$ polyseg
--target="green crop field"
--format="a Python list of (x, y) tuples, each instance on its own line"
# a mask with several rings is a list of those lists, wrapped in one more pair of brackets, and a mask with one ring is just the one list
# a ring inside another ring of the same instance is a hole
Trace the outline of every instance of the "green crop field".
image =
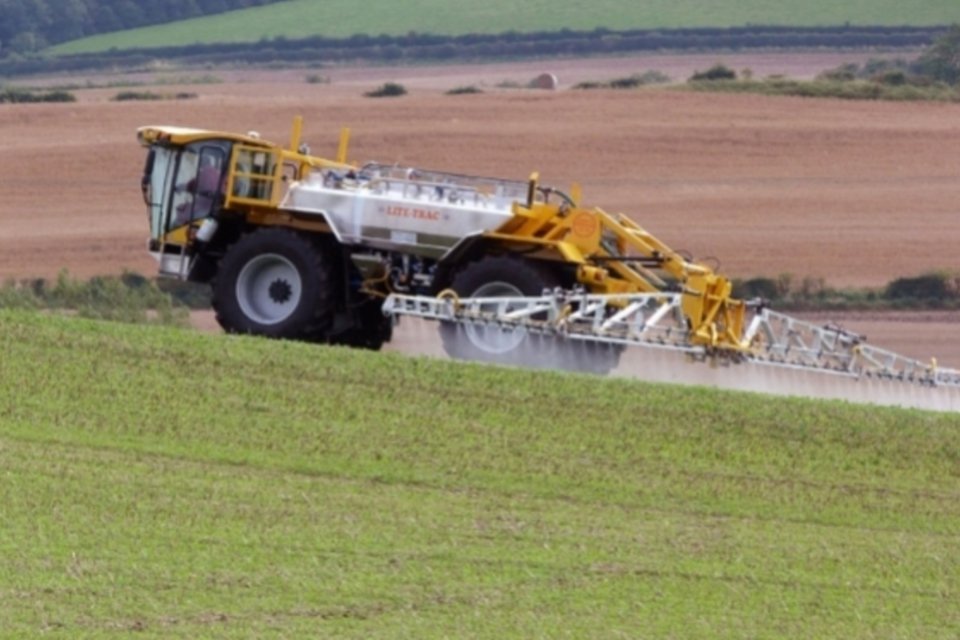
[(255, 339), (204, 335), (183, 329), (126, 325), (0, 309), (0, 637), (106, 638), (111, 637), (338, 638), (957, 638), (960, 627), (960, 416), (512, 370)]
[(300, 38), (309, 36), (348, 37), (357, 34), (400, 35), (412, 32), (451, 35), (482, 33), (553, 31), (562, 29), (587, 30), (602, 27), (617, 29), (743, 26), (749, 25), (828, 26), (848, 23), (858, 25), (939, 25), (960, 21), (960, 4), (954, 0), (926, 0), (910, 3), (894, 0), (775, 2), (768, 0), (648, 0), (642, 3), (613, 0), (574, 1), (538, 0), (518, 3), (507, 0), (491, 0), (481, 3), (458, 0), (372, 0), (361, 5), (343, 0), (290, 0), (286, 2), (170, 24), (102, 35), (67, 43), (50, 50), (55, 53), (103, 51), (115, 47), (119, 49), (219, 42), (250, 42), (272, 37)]

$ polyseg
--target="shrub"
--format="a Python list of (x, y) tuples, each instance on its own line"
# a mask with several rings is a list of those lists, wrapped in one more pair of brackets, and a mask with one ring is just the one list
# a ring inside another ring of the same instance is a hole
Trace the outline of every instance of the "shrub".
[(950, 29), (934, 41), (932, 45), (919, 57), (914, 66), (914, 70), (918, 73), (952, 85), (960, 82), (960, 25), (954, 24)]
[(25, 89), (11, 88), (0, 89), (0, 104), (5, 103), (52, 103), (75, 102), (76, 100), (75, 95), (63, 90), (58, 90), (46, 92), (37, 92)]
[(657, 71), (648, 71), (641, 74), (634, 74), (630, 76), (615, 79), (609, 82), (609, 87), (616, 89), (621, 89), (634, 88), (650, 84), (657, 84), (669, 82), (670, 78), (661, 72)]
[(936, 272), (913, 277), (898, 278), (887, 285), (884, 295), (887, 299), (945, 299), (957, 296), (956, 284), (949, 274), (941, 272)]
[(66, 91), (58, 90), (41, 94), (40, 99), (41, 102), (55, 103), (73, 102), (77, 101), (74, 95)]
[(721, 80), (689, 83), (691, 89), (701, 91), (713, 91), (821, 98), (833, 98), (857, 100), (891, 100), (895, 101), (918, 100), (956, 101), (960, 96), (957, 91), (943, 84), (934, 84), (926, 86), (913, 82), (898, 85), (862, 80), (840, 81), (817, 80), (813, 81), (803, 81), (778, 78), (768, 78), (762, 81)]
[(484, 93), (481, 89), (473, 85), (463, 86), (453, 88), (445, 92), (446, 95), (454, 95), (475, 94)]
[(305, 79), (308, 84), (330, 84), (330, 77), (318, 74), (308, 74)]
[(652, 84), (661, 84), (670, 82), (671, 78), (662, 72), (655, 70), (651, 70), (624, 77), (614, 79), (607, 82), (587, 81), (578, 83), (572, 87), (575, 89), (581, 90), (614, 88), (615, 89), (630, 89)]
[(882, 72), (875, 75), (871, 78), (872, 81), (892, 86), (902, 86), (908, 84), (908, 76), (904, 71), (891, 69)]
[(849, 82), (860, 79), (891, 86), (902, 86), (908, 84), (919, 86), (927, 86), (931, 84), (931, 78), (916, 75), (911, 71), (910, 66), (906, 60), (902, 58), (887, 59), (883, 58), (871, 58), (861, 66), (854, 63), (848, 63), (823, 72), (817, 76), (816, 80), (834, 82)]
[(774, 279), (765, 277), (757, 277), (742, 281), (738, 280), (734, 282), (733, 296), (744, 299), (761, 298), (770, 301), (780, 299), (780, 291), (777, 283)]
[(116, 94), (112, 99), (114, 101), (147, 101), (160, 100), (164, 99), (164, 96), (160, 94), (148, 91), (124, 91)]
[(407, 91), (403, 85), (396, 83), (388, 82), (375, 89), (363, 94), (367, 97), (393, 97), (405, 95)]
[(576, 90), (587, 90), (608, 88), (610, 84), (596, 81), (584, 81), (573, 85), (572, 88)]
[(859, 70), (859, 66), (854, 63), (848, 63), (821, 73), (815, 78), (820, 81), (841, 82), (846, 82), (855, 80), (858, 76)]
[(900, 71), (907, 72), (909, 69), (909, 65), (905, 59), (901, 58), (890, 59), (880, 58), (870, 58), (862, 67), (858, 74), (859, 78), (868, 78), (882, 74), (891, 71)]
[(174, 94), (163, 94), (147, 91), (125, 91), (117, 94), (111, 99), (114, 101), (153, 101), (173, 99), (179, 100), (194, 99), (199, 96), (194, 92), (178, 92)]
[(807, 276), (797, 280), (792, 274), (784, 273), (775, 278), (765, 277), (755, 277), (747, 280), (735, 279), (733, 283), (733, 297), (741, 299), (762, 298), (780, 310), (803, 310), (956, 309), (960, 308), (960, 274), (953, 272), (933, 272), (919, 276), (895, 279), (882, 288), (831, 288), (822, 277)]
[(717, 81), (720, 80), (735, 80), (737, 76), (736, 72), (722, 64), (717, 64), (703, 72), (699, 71), (695, 72), (689, 79), (690, 82)]

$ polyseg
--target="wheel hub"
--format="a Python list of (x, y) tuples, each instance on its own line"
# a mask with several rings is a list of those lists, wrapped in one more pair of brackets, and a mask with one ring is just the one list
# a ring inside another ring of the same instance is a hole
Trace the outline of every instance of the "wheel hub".
[(278, 279), (272, 282), (269, 286), (268, 292), (271, 300), (277, 303), (282, 304), (288, 302), (292, 296), (292, 288), (286, 280)]
[(288, 319), (298, 308), (303, 294), (302, 281), (299, 270), (287, 257), (279, 254), (261, 254), (248, 261), (239, 273), (236, 284), (236, 300), (243, 314), (256, 323), (263, 325), (275, 325)]
[[(477, 348), (490, 354), (504, 355), (516, 349), (523, 342), (527, 335), (526, 329), (521, 327), (507, 329), (496, 326), (472, 324), (467, 324), (464, 328), (467, 339)], [(475, 298), (516, 297), (522, 297), (523, 293), (518, 287), (506, 282), (489, 282), (476, 289), (470, 296)], [(492, 303), (490, 311), (495, 311), (501, 303)]]

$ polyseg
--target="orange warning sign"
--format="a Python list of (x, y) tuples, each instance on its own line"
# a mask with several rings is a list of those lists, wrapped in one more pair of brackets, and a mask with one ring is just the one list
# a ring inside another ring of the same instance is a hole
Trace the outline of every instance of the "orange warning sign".
[(571, 223), (571, 228), (574, 234), (579, 237), (589, 237), (595, 234), (597, 230), (598, 223), (595, 215), (587, 212), (582, 212), (575, 215)]

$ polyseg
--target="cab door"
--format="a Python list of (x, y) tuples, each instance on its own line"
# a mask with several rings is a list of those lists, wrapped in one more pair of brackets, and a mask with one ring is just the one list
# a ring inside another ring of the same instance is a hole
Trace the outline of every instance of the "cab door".
[(153, 149), (147, 163), (150, 176), (144, 175), (143, 188), (151, 220), (151, 251), (159, 261), (161, 274), (184, 278), (189, 274), (192, 258), (193, 231), (202, 220), (216, 215), (224, 205), (224, 188), (230, 153), (230, 142), (223, 140), (206, 140), (192, 143), (179, 148), (158, 146)]
[(178, 160), (176, 174), (173, 184), (173, 190), (166, 228), (168, 232), (215, 215), (223, 206), (228, 153), (223, 142), (215, 141), (206, 141), (188, 145), (183, 149)]

